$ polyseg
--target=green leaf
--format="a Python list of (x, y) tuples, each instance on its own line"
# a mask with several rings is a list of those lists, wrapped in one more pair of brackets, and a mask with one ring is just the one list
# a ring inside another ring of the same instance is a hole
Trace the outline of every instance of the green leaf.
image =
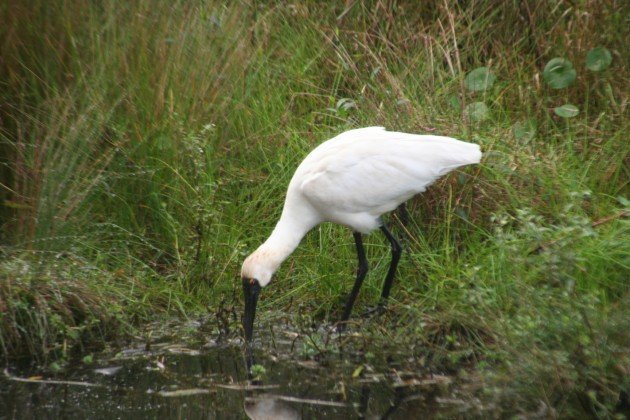
[(353, 372), (352, 374), (352, 378), (356, 378), (360, 376), (362, 373), (364, 369), (364, 367), (363, 365), (359, 365)]
[(63, 368), (61, 364), (59, 362), (55, 361), (51, 363), (50, 362), (49, 368), (51, 371), (56, 373), (61, 371)]
[(459, 185), (464, 185), (466, 182), (468, 178), (468, 175), (464, 172), (459, 172), (457, 177), (457, 181)]
[(554, 109), (555, 114), (563, 118), (571, 118), (576, 116), (579, 114), (579, 110), (577, 106), (570, 104), (565, 104), (563, 105)]
[(258, 377), (264, 375), (266, 372), (266, 370), (264, 366), (259, 364), (253, 364), (250, 369), (250, 372), (253, 376)]
[(468, 214), (465, 209), (461, 208), (462, 207), (457, 207), (455, 210), (455, 214), (456, 214), (463, 220), (468, 221), (469, 219)]
[(597, 72), (604, 70), (609, 67), (612, 62), (612, 56), (610, 52), (607, 48), (599, 46), (593, 49), (587, 54), (586, 61), (586, 65), (588, 69), (592, 71)]
[(529, 119), (525, 120), (517, 121), (512, 128), (513, 133), (515, 138), (520, 141), (525, 143), (530, 141), (536, 136), (537, 128), (537, 123), (535, 119)]
[(576, 71), (573, 67), (573, 65), (569, 60), (562, 58), (554, 58), (548, 62), (543, 71), (543, 77), (545, 81), (551, 88), (558, 89), (566, 88), (573, 83), (576, 77)]
[(449, 105), (453, 108), (457, 110), (461, 110), (461, 104), (459, 99), (457, 95), (451, 95), (449, 98)]
[(475, 102), (468, 104), (465, 108), (464, 112), (471, 121), (475, 121), (477, 122), (485, 120), (489, 117), (489, 110), (485, 103), (481, 102)]
[(494, 83), (497, 77), (486, 67), (479, 67), (469, 72), (465, 79), (465, 84), (467, 88), (471, 91), (483, 91), (489, 89)]

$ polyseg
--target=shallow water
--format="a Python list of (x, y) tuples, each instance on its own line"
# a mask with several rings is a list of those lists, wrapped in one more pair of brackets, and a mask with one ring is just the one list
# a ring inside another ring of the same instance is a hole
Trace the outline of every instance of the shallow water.
[[(479, 414), (481, 409), (476, 401), (463, 397), (455, 380), (448, 376), (428, 371), (403, 353), (366, 356), (350, 350), (313, 354), (319, 340), (292, 331), (265, 335), (255, 351), (256, 362), (264, 367), (265, 372), (255, 381), (248, 380), (241, 343), (236, 337), (220, 343), (211, 342), (182, 344), (178, 341), (154, 342), (147, 348), (145, 343), (138, 342), (113, 355), (102, 354), (89, 367), (79, 362), (62, 374), (34, 376), (37, 372), (9, 368), (0, 380), (0, 418), (188, 418), (271, 418), (275, 419), (318, 418), (449, 418), (464, 414)], [(60, 383), (47, 383), (53, 379)]]

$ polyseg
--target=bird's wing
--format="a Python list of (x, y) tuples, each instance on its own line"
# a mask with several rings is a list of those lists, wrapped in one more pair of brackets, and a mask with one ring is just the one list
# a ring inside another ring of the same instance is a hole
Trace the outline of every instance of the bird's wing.
[(367, 212), (378, 215), (391, 210), (414, 195), (421, 192), (441, 175), (441, 171), (422, 164), (412, 157), (385, 151), (381, 154), (344, 154), (328, 156), (311, 167), (304, 177), (299, 187), (304, 196), (318, 208), (352, 213)]
[(418, 135), (386, 131), (380, 127), (370, 127), (347, 132), (322, 144), (306, 157), (298, 169), (292, 182), (313, 205), (323, 211), (358, 213), (366, 212), (376, 215), (392, 210), (415, 194), (422, 192), (431, 184), (441, 176), (460, 166), (479, 162), (481, 155), (478, 145), (473, 144), (446, 137), (426, 135)]

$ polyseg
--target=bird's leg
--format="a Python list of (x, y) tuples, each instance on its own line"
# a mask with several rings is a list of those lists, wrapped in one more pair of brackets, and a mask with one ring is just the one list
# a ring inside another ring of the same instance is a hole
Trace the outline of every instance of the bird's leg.
[(353, 288), (348, 297), (341, 320), (341, 329), (343, 325), (349, 318), (355, 301), (368, 270), (368, 264), (364, 249), (362, 242), (362, 236), (358, 231), (353, 233), (357, 250), (358, 262), (357, 276)]
[(407, 226), (409, 222), (409, 213), (407, 209), (406, 202), (404, 202), (397, 208), (398, 216), (400, 221), (403, 226), (407, 227)]
[(402, 246), (385, 225), (380, 226), (382, 231), (390, 243), (392, 252), (392, 257), (389, 269), (384, 282), (380, 300), (377, 306), (370, 309), (362, 315), (364, 316), (371, 316), (375, 314), (379, 314), (383, 312), (385, 305), (390, 293), (391, 288), (395, 275), (396, 270), (402, 253)]
[(380, 227), (382, 231), (390, 243), (392, 252), (392, 257), (389, 269), (386, 277), (384, 283), (381, 296), (381, 301), (378, 306), (384, 306), (385, 303), (389, 296), (391, 288), (397, 267), (399, 261), (401, 256), (402, 251), (402, 247), (398, 241), (387, 228), (384, 224)]

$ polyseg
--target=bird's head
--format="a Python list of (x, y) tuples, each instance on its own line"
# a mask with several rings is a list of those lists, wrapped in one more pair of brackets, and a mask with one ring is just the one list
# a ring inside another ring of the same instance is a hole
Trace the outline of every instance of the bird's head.
[(243, 263), (241, 271), (241, 279), (255, 280), (261, 287), (265, 287), (270, 282), (273, 275), (277, 268), (272, 255), (263, 249), (259, 249), (247, 257)]
[(243, 325), (246, 342), (250, 342), (253, 335), (253, 327), (255, 316), (257, 302), (261, 289), (269, 283), (280, 262), (270, 253), (263, 248), (258, 250), (245, 259), (241, 271), (241, 277), (244, 295), (245, 307), (243, 321)]

